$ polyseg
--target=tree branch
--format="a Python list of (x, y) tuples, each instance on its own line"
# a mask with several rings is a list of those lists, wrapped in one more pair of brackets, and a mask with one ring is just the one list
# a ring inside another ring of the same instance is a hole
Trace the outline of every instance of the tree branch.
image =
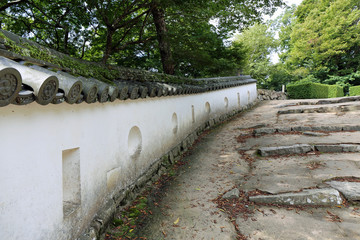
[(121, 46), (113, 49), (115, 50), (113, 51), (119, 51), (125, 49), (127, 46), (132, 45), (143, 43), (150, 42), (148, 41), (155, 40), (156, 38), (155, 36), (151, 36), (145, 39), (140, 39), (136, 41), (127, 42)]
[(5, 11), (7, 8), (12, 6), (13, 5), (20, 4), (28, 1), (26, 0), (16, 0), (9, 2), (4, 5), (0, 7), (0, 12), (3, 11)]

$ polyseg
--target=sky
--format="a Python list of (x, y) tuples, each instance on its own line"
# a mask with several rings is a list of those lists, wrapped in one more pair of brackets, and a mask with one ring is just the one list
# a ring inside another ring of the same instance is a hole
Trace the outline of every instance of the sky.
[[(294, 4), (297, 5), (298, 5), (304, 0), (284, 0), (285, 3), (290, 6)], [(272, 19), (274, 19), (280, 15), (284, 10), (285, 9), (281, 8), (277, 10), (271, 18)], [(270, 17), (269, 18), (270, 20)]]
[(301, 0), (285, 0), (285, 2), (289, 5), (295, 4), (298, 5), (303, 1)]

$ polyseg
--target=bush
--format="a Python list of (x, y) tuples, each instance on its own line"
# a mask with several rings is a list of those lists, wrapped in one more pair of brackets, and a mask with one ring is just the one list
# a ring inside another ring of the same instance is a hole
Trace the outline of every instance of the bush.
[(343, 87), (341, 87), (337, 85), (327, 85), (328, 87), (328, 98), (330, 98), (343, 97), (344, 95), (344, 91)]
[(329, 98), (340, 97), (344, 96), (343, 89), (343, 88), (336, 85), (328, 85), (316, 83), (306, 82), (304, 83), (295, 83), (287, 86), (287, 90), (289, 98), (296, 99), (303, 99), (324, 98)]
[(356, 96), (360, 95), (360, 86), (353, 86), (349, 88), (349, 95), (352, 96)]

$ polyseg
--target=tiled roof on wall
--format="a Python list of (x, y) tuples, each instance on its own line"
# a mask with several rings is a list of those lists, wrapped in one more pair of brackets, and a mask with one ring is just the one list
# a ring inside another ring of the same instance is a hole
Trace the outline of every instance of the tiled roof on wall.
[[(195, 79), (189, 79), (144, 71), (100, 64), (79, 60), (47, 48), (0, 29), (0, 108), (9, 104), (25, 105), (35, 101), (40, 105), (55, 104), (66, 102), (70, 104), (80, 103), (84, 101), (88, 103), (101, 102), (130, 99), (167, 96), (185, 94), (193, 94), (257, 82), (249, 76), (242, 76), (219, 78)], [(48, 62), (43, 59), (52, 60)]]

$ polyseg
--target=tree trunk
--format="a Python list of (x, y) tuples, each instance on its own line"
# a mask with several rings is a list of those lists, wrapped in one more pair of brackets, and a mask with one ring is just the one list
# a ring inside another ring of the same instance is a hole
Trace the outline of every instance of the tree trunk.
[(111, 27), (108, 26), (107, 31), (107, 35), (106, 46), (105, 51), (103, 55), (102, 63), (106, 64), (106, 63), (112, 52), (112, 42), (114, 31)]
[(163, 69), (164, 73), (172, 75), (174, 75), (174, 62), (172, 56), (170, 45), (167, 34), (167, 30), (165, 20), (164, 14), (164, 10), (160, 8), (157, 4), (154, 4), (151, 11), (156, 29), (157, 33), (158, 43), (159, 41), (159, 47)]
[(70, 53), (68, 51), (68, 44), (69, 36), (69, 32), (68, 28), (65, 28), (65, 32), (64, 43), (64, 53), (66, 54)]

